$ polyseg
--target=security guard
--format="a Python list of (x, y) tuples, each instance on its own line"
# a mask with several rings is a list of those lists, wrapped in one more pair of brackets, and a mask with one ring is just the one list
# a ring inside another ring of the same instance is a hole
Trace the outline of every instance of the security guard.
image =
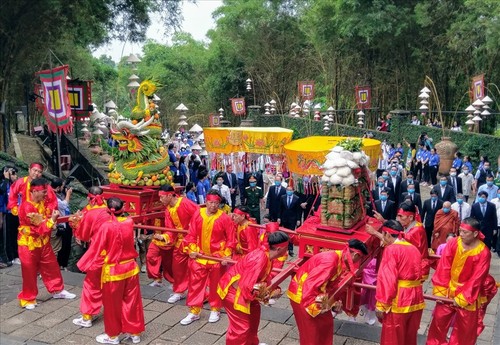
[(255, 218), (258, 224), (260, 224), (260, 202), (263, 197), (263, 192), (262, 188), (257, 186), (257, 182), (256, 178), (252, 175), (249, 179), (249, 186), (245, 188), (246, 196), (245, 205), (249, 208), (251, 217)]

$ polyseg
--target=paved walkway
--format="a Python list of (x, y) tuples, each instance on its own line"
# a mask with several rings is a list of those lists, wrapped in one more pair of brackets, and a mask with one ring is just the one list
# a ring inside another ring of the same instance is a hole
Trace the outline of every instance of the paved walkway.
[[(33, 310), (29, 311), (19, 307), (16, 297), (21, 288), (20, 265), (15, 265), (9, 268), (0, 270), (0, 345), (39, 344), (82, 344), (96, 344), (95, 336), (103, 332), (102, 317), (95, 321), (92, 328), (80, 328), (72, 324), (72, 319), (79, 316), (79, 305), (83, 274), (63, 272), (66, 288), (79, 296), (74, 300), (53, 300), (40, 281), (39, 305)], [(223, 313), (220, 322), (214, 324), (208, 323), (208, 310), (203, 311), (201, 320), (188, 326), (182, 326), (178, 322), (188, 313), (183, 300), (173, 305), (165, 302), (171, 292), (170, 288), (155, 288), (147, 286), (148, 281), (145, 274), (141, 274), (141, 285), (146, 323), (146, 328), (141, 344), (165, 345), (187, 344), (192, 345), (225, 344), (225, 332), (227, 328), (227, 317)], [(292, 312), (287, 298), (283, 297), (272, 307), (263, 307), (259, 336), (261, 341), (273, 345), (298, 345), (298, 337)], [(345, 315), (339, 315), (335, 322), (335, 344), (356, 345), (376, 345), (380, 336), (380, 325), (369, 326), (365, 324), (347, 321)], [(478, 345), (487, 345), (500, 344), (499, 296), (497, 295), (490, 305), (485, 320), (486, 328), (479, 338)], [(419, 344), (425, 344), (425, 337), (434, 304), (427, 301), (419, 333)], [(492, 262), (491, 272), (500, 280), (500, 259), (495, 255)], [(428, 282), (426, 288), (428, 294), (430, 289)], [(129, 340), (122, 342), (132, 344)], [(286, 281), (282, 286), (288, 286)]]

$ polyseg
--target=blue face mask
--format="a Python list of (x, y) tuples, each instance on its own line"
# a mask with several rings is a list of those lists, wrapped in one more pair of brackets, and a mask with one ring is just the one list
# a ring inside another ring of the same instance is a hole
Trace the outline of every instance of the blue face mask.
[(385, 201), (388, 199), (387, 195), (380, 195), (380, 200)]
[(397, 171), (392, 171), (390, 172), (391, 176), (396, 176), (397, 175)]
[(494, 186), (493, 185), (493, 181), (487, 181), (486, 183), (488, 187)]
[(461, 205), (461, 203), (462, 205), (464, 200), (462, 199), (457, 199), (457, 203)]
[(249, 183), (250, 187), (254, 187), (258, 184), (255, 182), (251, 182)]
[(486, 198), (482, 197), (479, 197), (478, 199), (479, 203), (485, 203), (486, 202)]
[(407, 180), (407, 184), (412, 184), (413, 183), (413, 179), (408, 178)]
[(450, 212), (450, 208), (444, 208), (442, 209), (444, 213), (449, 213)]
[(275, 186), (280, 186), (281, 184), (281, 182), (279, 181), (275, 181)]
[(433, 202), (437, 201), (437, 197), (436, 196), (432, 196), (431, 199)]
[(415, 191), (415, 189), (408, 189), (408, 193), (413, 194)]
[(286, 192), (287, 196), (292, 196), (293, 195), (293, 191), (289, 191), (287, 190)]
[(440, 185), (442, 186), (446, 186), (447, 185), (447, 181), (440, 181)]
[(385, 179), (383, 180), (388, 180), (389, 178), (389, 176), (387, 175), (383, 175), (381, 176)]
[(383, 187), (384, 185), (384, 183), (383, 182), (379, 182), (378, 185), (379, 187)]

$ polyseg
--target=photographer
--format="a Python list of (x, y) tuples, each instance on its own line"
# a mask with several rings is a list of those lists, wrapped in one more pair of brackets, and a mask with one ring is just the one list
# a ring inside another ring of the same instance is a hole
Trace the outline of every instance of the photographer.
[[(50, 240), (53, 250), (57, 257), (57, 260), (61, 269), (65, 269), (68, 265), (68, 261), (71, 249), (72, 230), (68, 223), (59, 223), (52, 232)], [(51, 187), (53, 188), (57, 198), (59, 212), (62, 216), (66, 216), (70, 214), (69, 203), (73, 191), (72, 188), (66, 188), (67, 181), (63, 181), (61, 178), (57, 178), (51, 182)]]
[(2, 170), (2, 174), (0, 182), (0, 228), (2, 231), (0, 238), (0, 268), (4, 268), (12, 265), (12, 261), (16, 259), (19, 261), (18, 257), (17, 242), (18, 224), (19, 226), (18, 218), (11, 214), (10, 210), (7, 210), (8, 197), (10, 192), (10, 187), (17, 179), (17, 169), (12, 166), (5, 166)]

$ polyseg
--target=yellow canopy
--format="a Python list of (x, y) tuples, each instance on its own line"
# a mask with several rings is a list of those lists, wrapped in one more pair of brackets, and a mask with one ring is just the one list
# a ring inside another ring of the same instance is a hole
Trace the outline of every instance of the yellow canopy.
[(283, 146), (292, 140), (293, 130), (277, 127), (228, 127), (216, 128), (210, 127), (204, 129), (204, 138), (207, 151), (211, 152), (228, 154), (234, 152), (244, 152), (264, 154), (279, 154), (283, 153)]
[[(284, 146), (284, 152), (286, 157), (288, 169), (292, 172), (307, 175), (322, 175), (323, 173), (319, 167), (326, 161), (325, 157), (338, 142), (348, 137), (332, 136), (313, 136), (292, 141)], [(377, 159), (379, 155), (381, 142), (378, 140), (365, 138), (363, 141), (363, 150), (370, 158), (370, 169), (376, 169), (377, 165)]]

